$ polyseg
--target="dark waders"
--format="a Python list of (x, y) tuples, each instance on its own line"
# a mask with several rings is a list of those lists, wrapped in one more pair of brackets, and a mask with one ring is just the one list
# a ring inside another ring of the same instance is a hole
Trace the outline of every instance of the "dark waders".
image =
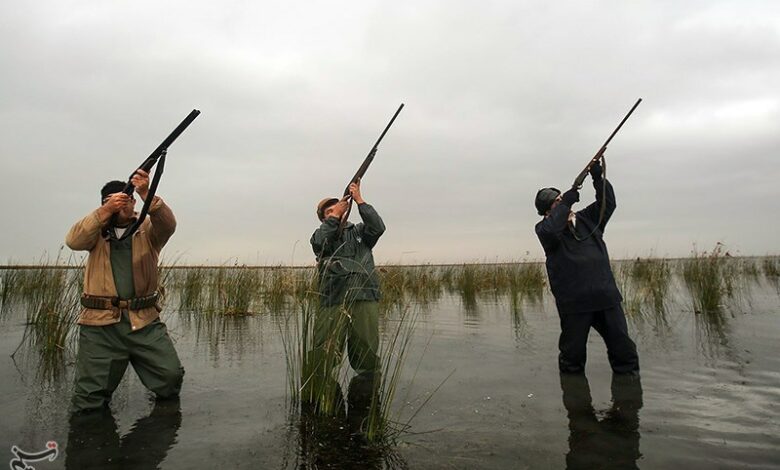
[(378, 355), (379, 346), (378, 327), (379, 305), (374, 301), (355, 301), (347, 305), (321, 307), (315, 316), (313, 328), (313, 347), (307, 356), (303, 371), (302, 384), (302, 400), (321, 414), (335, 416), (343, 410), (343, 394), (336, 375), (342, 362), (345, 343), (349, 362), (357, 375), (351, 380), (348, 392), (349, 415), (350, 424), (359, 428), (371, 408), (379, 377), (380, 362)]
[(584, 371), (587, 355), (586, 349), (589, 332), (592, 326), (602, 336), (607, 347), (608, 357), (611, 366), (614, 372), (620, 374), (639, 374), (639, 361), (635, 343), (629, 337), (624, 313), (621, 305), (618, 304), (611, 308), (592, 312), (587, 312), (559, 314), (561, 326), (561, 334), (559, 340), (559, 368), (562, 373), (580, 373)]
[(103, 326), (80, 325), (79, 349), (76, 361), (75, 391), (72, 402), (73, 412), (106, 407), (111, 398), (112, 394), (119, 384), (130, 362), (144, 386), (161, 398), (176, 397), (180, 391), (184, 372), (165, 325), (159, 319), (136, 331), (132, 331), (127, 312), (122, 312), (120, 323)]

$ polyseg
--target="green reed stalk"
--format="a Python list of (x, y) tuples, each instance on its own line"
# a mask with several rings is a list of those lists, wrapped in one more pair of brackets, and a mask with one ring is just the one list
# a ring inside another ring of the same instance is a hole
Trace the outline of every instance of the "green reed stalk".
[(710, 254), (694, 252), (692, 257), (683, 261), (683, 279), (692, 297), (695, 313), (710, 313), (722, 311), (724, 296), (734, 296), (734, 285), (733, 268), (728, 265), (728, 260), (722, 244), (718, 243), (715, 248)]

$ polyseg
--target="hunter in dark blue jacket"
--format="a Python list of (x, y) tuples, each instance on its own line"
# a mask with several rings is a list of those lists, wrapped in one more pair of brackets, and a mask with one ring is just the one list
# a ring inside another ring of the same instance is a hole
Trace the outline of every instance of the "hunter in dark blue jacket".
[(545, 252), (548, 277), (560, 317), (562, 330), (559, 342), (559, 367), (562, 372), (583, 372), (585, 367), (587, 337), (592, 326), (605, 339), (610, 363), (614, 372), (637, 374), (639, 369), (636, 347), (628, 335), (625, 317), (621, 305), (622, 297), (615, 283), (603, 234), (607, 223), (616, 208), (615, 195), (611, 184), (603, 178), (601, 165), (597, 163), (591, 167), (591, 175), (596, 192), (596, 201), (578, 212), (573, 212), (572, 207), (579, 199), (579, 192), (574, 188), (561, 195), (556, 188), (544, 188), (537, 193), (535, 204), (538, 211), (545, 218), (534, 227)]

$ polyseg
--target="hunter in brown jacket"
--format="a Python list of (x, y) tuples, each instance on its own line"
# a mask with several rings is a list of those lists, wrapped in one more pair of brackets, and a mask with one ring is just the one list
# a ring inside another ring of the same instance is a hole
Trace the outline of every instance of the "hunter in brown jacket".
[[(184, 372), (165, 325), (159, 320), (158, 287), (158, 260), (160, 251), (176, 229), (176, 221), (170, 208), (156, 195), (152, 201), (147, 218), (135, 233), (123, 239), (122, 235), (135, 219), (135, 199), (122, 192), (125, 182), (111, 181), (101, 189), (102, 205), (75, 224), (66, 235), (66, 243), (71, 249), (89, 251), (85, 269), (83, 307), (79, 320), (80, 328), (73, 407), (74, 412), (105, 407), (122, 378), (128, 363), (132, 364), (142, 383), (160, 398), (178, 397)], [(148, 195), (149, 174), (139, 169), (131, 180), (137, 194), (144, 201)]]

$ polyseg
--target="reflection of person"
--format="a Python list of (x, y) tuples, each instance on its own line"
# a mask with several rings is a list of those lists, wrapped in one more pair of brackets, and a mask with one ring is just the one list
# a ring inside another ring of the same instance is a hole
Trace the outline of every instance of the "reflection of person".
[[(182, 382), (183, 370), (165, 325), (159, 320), (157, 263), (160, 251), (174, 232), (176, 223), (173, 213), (160, 197), (155, 196), (149, 208), (149, 217), (132, 236), (118, 240), (135, 218), (134, 207), (135, 199), (122, 192), (125, 182), (111, 181), (101, 189), (102, 205), (75, 224), (67, 234), (66, 243), (72, 250), (89, 250), (84, 279), (84, 294), (81, 300), (83, 308), (80, 315), (79, 350), (76, 361), (75, 389), (72, 404), (75, 411), (106, 407), (130, 362), (144, 385), (160, 397), (166, 398), (178, 395)], [(131, 180), (137, 194), (145, 200), (148, 195), (149, 178), (147, 173), (139, 169)]]
[[(626, 320), (621, 304), (622, 298), (614, 279), (606, 246), (602, 237), (606, 225), (616, 207), (614, 191), (611, 184), (603, 178), (601, 165), (597, 163), (591, 167), (590, 172), (596, 192), (596, 201), (575, 214), (570, 207), (579, 200), (579, 192), (574, 187), (562, 195), (558, 189), (545, 187), (537, 193), (535, 204), (539, 214), (545, 217), (534, 227), (546, 254), (546, 265), (551, 289), (555, 297), (561, 325), (561, 334), (559, 340), (559, 367), (561, 372), (581, 373), (585, 368), (587, 339), (591, 326), (599, 333), (606, 343), (610, 365), (615, 373), (639, 374), (639, 362), (635, 344), (628, 335)], [(605, 204), (604, 218), (600, 221), (601, 204)]]
[(612, 381), (612, 405), (603, 419), (599, 420), (593, 407), (587, 378), (582, 374), (560, 374), (561, 386), (563, 393), (563, 402), (568, 414), (570, 434), (569, 439), (569, 451), (566, 458), (568, 469), (607, 469), (611, 468), (620, 469), (638, 468), (636, 462), (641, 456), (639, 449), (640, 434), (638, 413), (642, 406), (642, 391), (640, 379), (636, 376), (614, 374)]
[(157, 469), (166, 456), (168, 451), (176, 442), (177, 433), (181, 423), (181, 413), (178, 399), (163, 401), (157, 401), (150, 415), (136, 421), (127, 435), (120, 439), (117, 429), (117, 425), (109, 409), (105, 408), (91, 413), (72, 413), (70, 420), (70, 426), (66, 454), (66, 469)]
[[(316, 313), (313, 331), (314, 337), (312, 354), (308, 358), (308, 375), (328, 381), (340, 364), (345, 341), (350, 364), (357, 373), (367, 379), (376, 380), (378, 373), (379, 364), (378, 351), (378, 301), (380, 297), (379, 281), (375, 269), (372, 250), (385, 230), (384, 223), (374, 208), (363, 200), (359, 182), (349, 185), (350, 196), (357, 205), (363, 223), (355, 225), (345, 222), (342, 234), (339, 229), (342, 219), (347, 213), (348, 203), (347, 199), (326, 198), (318, 204), (317, 211), (321, 224), (311, 237), (311, 244), (318, 261), (319, 285), (319, 308)], [(311, 385), (305, 390), (304, 399), (317, 402), (319, 382), (306, 380)], [(334, 393), (331, 398), (337, 398)]]
[(304, 461), (296, 468), (359, 468), (363, 469), (406, 468), (400, 457), (394, 454), (389, 446), (371, 444), (367, 440), (365, 427), (371, 413), (375, 413), (378, 407), (374, 379), (364, 374), (358, 374), (351, 379), (347, 394), (346, 411), (343, 402), (339, 403), (336, 412), (327, 416), (315, 413), (310, 407), (302, 407), (300, 426), (300, 452), (296, 452)]

